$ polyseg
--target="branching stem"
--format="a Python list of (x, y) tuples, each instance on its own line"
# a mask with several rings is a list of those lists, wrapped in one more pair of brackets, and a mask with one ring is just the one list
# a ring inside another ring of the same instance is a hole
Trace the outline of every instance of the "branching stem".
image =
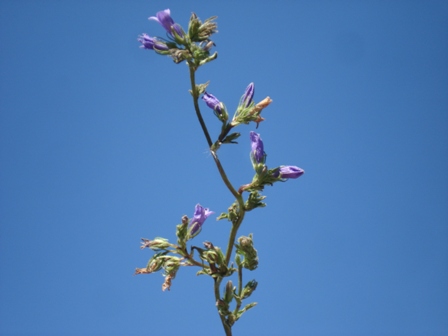
[[(195, 74), (197, 68), (193, 65), (189, 64), (190, 73), (191, 91), (196, 114), (206, 139), (212, 155), (220, 175), (224, 183), (233, 196), (235, 197), (238, 203), (238, 217), (232, 224), (227, 248), (225, 258), (226, 265), (228, 266), (230, 261), (237, 233), (240, 226), (244, 218), (245, 213), (244, 200), (242, 196), (233, 186), (229, 180), (221, 163), (217, 155), (216, 151), (212, 150), (213, 143), (201, 114), (198, 102), (199, 97), (199, 93), (196, 87)], [(214, 288), (216, 303), (220, 298), (220, 291), (219, 291), (222, 278), (220, 277), (215, 278)], [(224, 329), (227, 336), (231, 336), (232, 334), (231, 328), (226, 321), (224, 316), (219, 315)], [(230, 129), (225, 131), (228, 133)], [(241, 283), (243, 279), (239, 279)], [(242, 284), (238, 285), (242, 287)]]

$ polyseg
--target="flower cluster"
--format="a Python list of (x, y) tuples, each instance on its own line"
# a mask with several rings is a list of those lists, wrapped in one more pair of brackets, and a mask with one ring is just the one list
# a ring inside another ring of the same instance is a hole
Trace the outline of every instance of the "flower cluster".
[[(215, 212), (196, 204), (193, 216), (191, 220), (186, 216), (182, 216), (182, 223), (178, 225), (176, 234), (178, 239), (178, 244), (171, 244), (166, 238), (157, 237), (152, 240), (142, 238), (142, 244), (141, 249), (149, 248), (150, 249), (157, 252), (149, 261), (146, 268), (137, 268), (134, 274), (150, 274), (164, 269), (165, 280), (162, 286), (163, 290), (169, 290), (180, 266), (190, 265), (189, 260), (191, 257), (186, 250), (186, 242), (199, 234), (206, 219)], [(169, 254), (170, 253), (175, 253), (180, 254), (183, 258), (187, 259), (187, 263), (180, 263), (183, 259)]]
[[(261, 195), (257, 192), (263, 190), (266, 185), (272, 185), (276, 182), (284, 182), (289, 179), (294, 179), (304, 175), (304, 169), (294, 166), (280, 166), (273, 169), (268, 169), (267, 165), (265, 164), (267, 155), (264, 150), (264, 145), (259, 133), (253, 132), (250, 132), (251, 147), (250, 156), (253, 167), (255, 171), (255, 175), (251, 183), (243, 185), (239, 188), (239, 193), (243, 193), (245, 191), (249, 191), (250, 195), (246, 203), (246, 208), (248, 211), (258, 207), (264, 207), (265, 205), (262, 201), (265, 197)], [(226, 218), (226, 216), (221, 215), (220, 218)]]
[(255, 105), (254, 101), (255, 87), (254, 83), (250, 83), (241, 98), (232, 120), (228, 123), (228, 113), (224, 104), (214, 95), (204, 90), (202, 99), (203, 99), (208, 107), (212, 109), (217, 117), (223, 124), (221, 133), (218, 137), (218, 141), (214, 144), (212, 149), (216, 150), (224, 143), (236, 143), (234, 140), (240, 136), (240, 133), (236, 133), (228, 134), (232, 129), (241, 124), (248, 124), (253, 121), (257, 126), (265, 119), (260, 116), (263, 109), (269, 105), (272, 101), (271, 97), (267, 97)]
[(251, 184), (243, 186), (243, 190), (262, 190), (265, 184), (271, 185), (275, 182), (280, 181), (285, 181), (288, 179), (294, 179), (304, 175), (304, 169), (294, 166), (282, 166), (269, 170), (265, 164), (267, 154), (264, 151), (264, 145), (259, 133), (250, 132), (251, 148), (250, 156), (256, 174)]
[(194, 12), (190, 18), (189, 27), (186, 33), (182, 27), (172, 19), (170, 8), (157, 12), (155, 16), (149, 17), (149, 20), (156, 21), (166, 30), (167, 38), (152, 37), (145, 33), (141, 34), (137, 39), (141, 44), (141, 48), (152, 50), (159, 54), (171, 56), (176, 64), (186, 60), (190, 65), (194, 65), (196, 68), (217, 58), (217, 53), (210, 55), (210, 50), (214, 44), (210, 39), (211, 35), (217, 32), (217, 25), (213, 21), (215, 17), (207, 19), (204, 23), (200, 21)]
[[(250, 83), (241, 98), (234, 116), (231, 122), (227, 123), (227, 111), (224, 104), (216, 97), (212, 93), (204, 92), (202, 98), (208, 107), (212, 109), (217, 117), (221, 120), (223, 124), (222, 131), (217, 141), (212, 149), (217, 150), (221, 143), (234, 143), (234, 140), (241, 134), (235, 133), (228, 135), (231, 129), (240, 124), (247, 124), (252, 121), (258, 124), (265, 119), (260, 116), (261, 111), (273, 101), (268, 96), (256, 105), (253, 101), (255, 91), (255, 87), (254, 83)], [(242, 186), (239, 190), (240, 192), (249, 191), (262, 190), (265, 184), (271, 185), (275, 182), (298, 178), (304, 174), (304, 170), (295, 166), (281, 166), (269, 171), (265, 164), (267, 155), (264, 150), (263, 142), (259, 134), (254, 131), (250, 132), (251, 148), (250, 156), (256, 175), (252, 183)]]

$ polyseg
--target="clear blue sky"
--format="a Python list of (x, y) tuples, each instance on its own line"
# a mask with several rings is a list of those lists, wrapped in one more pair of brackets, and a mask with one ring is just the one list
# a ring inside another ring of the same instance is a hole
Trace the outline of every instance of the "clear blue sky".
[[(194, 276), (197, 269), (181, 269), (170, 292), (161, 292), (161, 274), (133, 276), (135, 267), (144, 267), (152, 251), (139, 249), (141, 237), (175, 239), (175, 226), (184, 214), (191, 216), (197, 202), (220, 214), (234, 201), (219, 179), (191, 105), (187, 67), (138, 47), (137, 36), (142, 33), (165, 36), (163, 28), (146, 18), (169, 7), (175, 20), (185, 27), (193, 10), (202, 20), (217, 14), (219, 32), (215, 37), (219, 59), (199, 70), (198, 81), (212, 80), (209, 89), (233, 112), (247, 84), (255, 81), (257, 101), (269, 95), (274, 101), (263, 113), (266, 120), (258, 130), (264, 141), (269, 166), (296, 165), (307, 170), (303, 177), (265, 189), (268, 207), (249, 213), (240, 234), (253, 233), (260, 260), (259, 268), (244, 279), (258, 279), (259, 285), (252, 298), (260, 304), (234, 325), (235, 335), (448, 335), (448, 5), (445, 1), (95, 1), (0, 1), (0, 331), (1, 335), (220, 335), (223, 331), (215, 309), (211, 278)], [(251, 126), (242, 127), (240, 145), (223, 147), (219, 156), (236, 186), (248, 182), (253, 174), (249, 156)], [(230, 225), (211, 217), (194, 243), (199, 245), (207, 239), (224, 248)], [(201, 105), (213, 136), (220, 130), (211, 112)]]

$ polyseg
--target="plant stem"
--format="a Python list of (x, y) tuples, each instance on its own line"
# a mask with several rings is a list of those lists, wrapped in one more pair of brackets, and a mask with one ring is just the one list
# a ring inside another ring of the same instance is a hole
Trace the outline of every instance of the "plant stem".
[[(211, 150), (212, 155), (219, 172), (224, 183), (232, 194), (236, 199), (238, 203), (239, 207), (239, 214), (238, 219), (232, 226), (227, 249), (226, 254), (226, 265), (228, 265), (230, 261), (231, 256), (236, 235), (239, 228), (245, 215), (244, 202), (243, 198), (241, 194), (237, 192), (229, 180), (223, 168), (215, 151)], [(213, 143), (209, 134), (208, 130), (202, 117), (198, 103), (199, 94), (196, 89), (195, 77), (195, 73), (196, 69), (193, 65), (189, 65), (190, 74), (191, 90), (196, 114), (208, 144), (211, 148)]]
[(199, 94), (196, 89), (195, 78), (195, 67), (194, 69), (192, 65), (189, 65), (190, 73), (191, 90), (192, 90), (193, 101), (197, 117), (207, 141), (209, 147), (211, 147), (213, 143), (201, 114), (200, 111), (198, 103)]
[[(238, 292), (237, 290), (238, 296), (241, 296), (243, 283), (241, 282), (243, 281), (242, 276), (242, 269), (243, 269), (242, 265), (239, 265), (238, 268)], [(241, 301), (237, 301), (237, 304), (234, 311), (235, 315), (238, 312), (241, 306)]]
[[(215, 283), (214, 284), (214, 292), (216, 301), (217, 303), (219, 299), (220, 301), (220, 292), (219, 292), (221, 281), (222, 283), (222, 278), (220, 277), (214, 279)], [(225, 319), (225, 317), (220, 314), (219, 314), (223, 327), (225, 331), (226, 336), (232, 336), (232, 333), (231, 326), (228, 325)]]
[[(244, 218), (245, 212), (243, 196), (233, 187), (226, 174), (215, 151), (211, 149), (213, 144), (207, 128), (201, 114), (198, 102), (199, 94), (196, 88), (195, 75), (196, 68), (191, 64), (189, 64), (190, 74), (191, 90), (196, 114), (204, 134), (221, 177), (225, 185), (236, 199), (238, 203), (239, 212), (237, 220), (232, 225), (227, 248), (225, 261), (227, 266), (229, 265), (237, 232)], [(224, 316), (219, 314), (226, 336), (231, 336), (232, 334), (231, 327), (227, 323)], [(220, 294), (219, 290), (222, 278), (215, 279), (214, 289), (216, 301), (220, 300)], [(230, 128), (227, 131), (228, 134)]]

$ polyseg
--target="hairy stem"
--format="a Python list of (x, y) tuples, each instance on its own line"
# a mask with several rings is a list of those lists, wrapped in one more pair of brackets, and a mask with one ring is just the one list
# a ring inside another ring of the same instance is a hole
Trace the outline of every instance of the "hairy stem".
[[(195, 75), (196, 68), (191, 64), (189, 64), (190, 74), (191, 89), (195, 110), (197, 117), (207, 141), (209, 147), (220, 175), (224, 183), (228, 189), (237, 200), (239, 211), (237, 220), (232, 223), (232, 227), (229, 238), (225, 260), (227, 267), (229, 264), (237, 232), (244, 218), (245, 213), (243, 197), (232, 185), (227, 176), (216, 153), (212, 148), (213, 144), (207, 128), (201, 114), (198, 102), (199, 94), (196, 88)], [(220, 294), (219, 290), (222, 278), (215, 279), (214, 289), (216, 301), (220, 300)], [(231, 326), (226, 323), (225, 317), (219, 315), (223, 326), (227, 336), (232, 336)], [(225, 130), (228, 134), (230, 128)]]
[[(214, 292), (216, 301), (217, 303), (219, 299), (220, 301), (220, 285), (222, 281), (222, 278), (220, 277), (214, 279)], [(219, 314), (222, 324), (226, 334), (226, 336), (232, 336), (232, 333), (231, 326), (228, 325), (225, 319), (225, 317), (220, 314)]]
[[(241, 296), (243, 283), (242, 274), (242, 269), (243, 269), (242, 265), (239, 265), (238, 268), (238, 291), (237, 289), (238, 296), (242, 297)], [(236, 314), (238, 312), (241, 307), (241, 301), (238, 301), (238, 302), (235, 308), (234, 313)]]

